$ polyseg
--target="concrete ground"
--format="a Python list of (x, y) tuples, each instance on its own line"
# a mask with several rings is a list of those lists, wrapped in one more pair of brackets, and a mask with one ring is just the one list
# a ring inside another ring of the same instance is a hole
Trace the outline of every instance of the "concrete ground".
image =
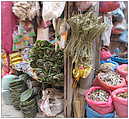
[[(4, 99), (3, 101), (3, 97), (1, 103), (2, 104), (1, 111), (2, 109), (1, 118), (24, 118), (24, 117), (21, 111), (16, 110), (13, 106), (14, 105), (6, 105)], [(39, 114), (38, 112), (35, 118), (45, 118), (45, 116), (41, 111)], [(63, 117), (63, 114), (61, 114), (56, 117), (61, 118)]]

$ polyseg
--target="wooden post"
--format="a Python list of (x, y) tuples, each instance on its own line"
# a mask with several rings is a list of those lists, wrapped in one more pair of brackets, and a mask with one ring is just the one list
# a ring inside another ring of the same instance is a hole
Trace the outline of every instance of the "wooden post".
[[(72, 114), (73, 109), (72, 104), (73, 106), (73, 99), (75, 91), (74, 89), (73, 91), (72, 84), (73, 81), (72, 76), (72, 61), (70, 57), (68, 57), (65, 53), (64, 58), (65, 61), (64, 66), (64, 71), (65, 69), (64, 74), (65, 74), (64, 89), (64, 97), (65, 101), (64, 112), (65, 117), (69, 118), (72, 117), (73, 117), (73, 112)], [(89, 75), (87, 79), (81, 79), (80, 84), (81, 85), (80, 90), (80, 95), (83, 101), (84, 101), (83, 94), (85, 89), (90, 88), (92, 83), (92, 78), (93, 80), (95, 71), (93, 70), (90, 75)], [(96, 39), (93, 43), (94, 47), (93, 45), (93, 50), (92, 54), (93, 58), (92, 62), (94, 70), (97, 66), (98, 68), (99, 59), (99, 55), (100, 43), (99, 39)], [(71, 17), (72, 13), (73, 13), (73, 9), (74, 3), (72, 2), (68, 2), (67, 10), (68, 12), (67, 16), (68, 16), (67, 18)], [(99, 12), (99, 2), (97, 2), (97, 4), (95, 8), (95, 12), (98, 16)], [(82, 110), (86, 111), (85, 110), (84, 106), (83, 105)], [(82, 119), (84, 116), (83, 114)]]

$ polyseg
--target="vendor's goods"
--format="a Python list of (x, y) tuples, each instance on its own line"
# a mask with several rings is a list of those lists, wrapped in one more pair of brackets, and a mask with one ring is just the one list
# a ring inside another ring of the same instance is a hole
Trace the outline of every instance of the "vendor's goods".
[(9, 55), (10, 57), (10, 65), (15, 65), (23, 61), (21, 54), (21, 52), (15, 52), (17, 53), (13, 53)]
[(10, 89), (11, 101), (13, 105), (15, 108), (15, 109), (20, 110), (20, 97), (21, 93), (25, 91), (27, 87), (26, 86), (23, 80), (19, 79), (16, 79), (10, 82)]
[(53, 19), (56, 18), (60, 17), (65, 7), (65, 2), (62, 1), (58, 2), (52, 1), (54, 2), (50, 1), (48, 2), (46, 1), (43, 2), (42, 15), (43, 19), (45, 22)]
[(120, 5), (118, 1), (101, 1), (100, 4), (100, 12), (105, 13), (110, 12), (120, 7)]
[(88, 94), (88, 98), (94, 101), (102, 102), (101, 101), (107, 102), (109, 97), (109, 93), (108, 93), (105, 91), (101, 89), (98, 89), (94, 91), (89, 95)]
[(85, 91), (84, 96), (85, 94), (85, 99), (87, 103), (92, 109), (101, 114), (107, 114), (113, 112), (114, 108), (112, 102), (111, 95), (110, 97), (110, 92), (107, 91), (100, 87), (99, 87), (95, 86), (97, 87), (92, 87), (89, 89)]
[(128, 97), (128, 92), (125, 92), (117, 94), (117, 97), (119, 97), (127, 99)]
[(112, 71), (108, 72), (100, 72), (97, 76), (94, 82), (94, 86), (95, 85), (101, 86), (107, 90), (114, 90), (118, 88), (120, 88), (126, 86), (126, 83), (124, 78), (120, 77), (120, 75), (119, 75), (115, 72)]
[(119, 63), (120, 64), (128, 64), (128, 54), (126, 54), (122, 56), (113, 56), (112, 55), (111, 60)]
[(86, 117), (89, 118), (114, 118), (115, 116), (115, 112), (108, 113), (106, 114), (101, 114), (97, 112), (93, 109), (87, 104), (86, 107)]
[(92, 71), (92, 67), (88, 66), (81, 66), (78, 68), (73, 69), (73, 76), (74, 78), (72, 86), (74, 88), (78, 87), (77, 86), (77, 84), (81, 78), (87, 78), (91, 72)]
[(100, 73), (99, 75), (101, 80), (109, 84), (110, 85), (114, 85), (112, 86), (118, 85), (122, 82), (120, 78), (120, 76), (115, 73), (110, 71), (111, 72), (104, 73)]
[(113, 91), (112, 93), (112, 97), (115, 108), (117, 115), (121, 118), (127, 118), (128, 116), (128, 88), (126, 87), (122, 88), (120, 88)]
[(62, 95), (63, 97), (62, 93), (54, 89), (45, 89), (47, 90), (43, 90), (43, 94), (42, 101), (40, 105), (40, 108), (41, 110), (46, 116), (51, 117), (55, 117), (62, 112), (63, 112), (64, 105), (64, 101)]
[(13, 51), (18, 51), (20, 49), (27, 48), (25, 47), (30, 47), (33, 43), (33, 37), (37, 34), (35, 34), (33, 26), (31, 22), (20, 22), (17, 28), (13, 33)]
[(28, 20), (30, 20), (35, 19), (33, 18), (37, 15), (39, 15), (39, 11), (40, 7), (39, 6), (39, 2), (33, 1), (20, 2), (16, 1), (18, 2), (14, 2), (14, 4), (12, 8), (13, 12), (19, 19), (23, 21)]
[(7, 57), (7, 53), (3, 50), (2, 49), (1, 56), (2, 64), (5, 65), (7, 65), (8, 62)]
[(100, 22), (100, 20), (101, 18), (96, 16), (94, 13), (89, 12), (86, 14), (76, 15), (68, 19), (68, 24), (70, 25), (71, 29), (71, 36), (70, 40), (67, 44), (66, 48), (65, 49), (66, 54), (72, 57), (72, 63), (75, 63), (75, 68), (79, 66), (79, 65), (90, 66), (91, 66), (92, 56), (93, 47), (92, 47), (93, 42), (96, 38), (100, 36), (100, 34), (104, 31), (106, 26), (105, 24)]
[(29, 89), (23, 92), (20, 97), (20, 107), (25, 118), (34, 118), (36, 115), (38, 110), (37, 105), (36, 99), (34, 95), (34, 91), (32, 87), (31, 89)]
[(123, 64), (119, 66), (118, 66), (116, 70), (121, 76), (122, 77), (126, 79), (126, 78), (128, 74), (128, 64)]
[(30, 64), (36, 74), (37, 74), (38, 78), (44, 82), (54, 83), (53, 84), (53, 85), (57, 83), (59, 83), (63, 81), (63, 74), (64, 68), (63, 70), (64, 66), (63, 67), (64, 63), (64, 55), (63, 51), (59, 49), (56, 52), (54, 46), (55, 45), (53, 45), (47, 41), (42, 41), (38, 40), (38, 42), (37, 40), (34, 47), (32, 47), (30, 54), (31, 63)]
[(103, 63), (105, 64), (101, 64), (99, 70), (103, 72), (107, 72), (113, 70), (113, 69), (115, 66), (115, 64), (109, 63)]
[(105, 60), (110, 58), (112, 55), (109, 50), (110, 49), (108, 49), (104, 47), (105, 48), (102, 48), (100, 52), (100, 56), (101, 60)]

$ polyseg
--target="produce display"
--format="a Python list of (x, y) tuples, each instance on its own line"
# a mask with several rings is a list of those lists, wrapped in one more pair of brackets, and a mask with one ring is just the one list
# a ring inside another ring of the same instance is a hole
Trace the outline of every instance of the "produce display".
[(119, 97), (127, 99), (128, 97), (128, 92), (123, 92), (118, 94), (117, 93), (117, 97)]
[(100, 79), (107, 83), (108, 84), (114, 86), (121, 84), (122, 80), (121, 81), (120, 75), (119, 75), (115, 72), (109, 71), (111, 72), (101, 73), (100, 74)]
[(62, 50), (58, 49), (57, 50), (56, 52), (54, 46), (55, 45), (53, 45), (47, 41), (43, 41), (37, 40), (39, 41), (36, 41), (34, 48), (33, 46), (30, 52), (30, 57), (31, 61), (30, 64), (31, 66), (35, 71), (39, 79), (42, 79), (40, 80), (46, 82), (57, 83), (63, 81), (64, 64), (64, 54)]
[[(128, 6), (125, 1), (115, 2), (104, 2), (100, 1), (96, 2), (62, 2), (22, 1), (2, 2), (2, 20), (2, 53), (1, 57), (2, 71), (1, 78), (2, 76), (2, 118), (14, 117), (21, 118), (21, 117), (28, 118), (66, 118), (70, 117), (75, 118), (115, 118), (116, 114), (120, 118), (128, 118), (128, 47), (128, 34), (127, 36), (128, 31), (127, 10)], [(14, 110), (11, 109), (13, 105)], [(118, 31), (120, 33), (114, 33)]]
[(93, 40), (94, 40), (98, 37), (99, 37), (101, 33), (105, 30), (106, 25), (105, 24), (100, 22), (101, 17), (97, 17), (94, 13), (90, 12), (89, 13), (78, 15), (76, 15), (68, 19), (68, 24), (70, 25), (71, 29), (71, 38), (67, 45), (66, 49), (65, 50), (66, 54), (67, 54), (72, 57), (72, 62), (74, 63), (75, 61), (75, 67), (77, 67), (81, 65), (88, 66), (86, 65), (91, 65), (92, 58)]
[(100, 101), (108, 102), (109, 94), (109, 93), (101, 89), (98, 89), (94, 91), (88, 95), (88, 98), (94, 100), (92, 101), (97, 101), (102, 102)]

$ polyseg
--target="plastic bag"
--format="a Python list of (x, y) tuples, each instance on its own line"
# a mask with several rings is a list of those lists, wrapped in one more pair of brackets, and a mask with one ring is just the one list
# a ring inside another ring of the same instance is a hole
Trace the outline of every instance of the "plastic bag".
[[(85, 99), (90, 107), (96, 111), (97, 112), (101, 114), (106, 114), (112, 112), (113, 112), (114, 108), (113, 103), (112, 105), (112, 100), (111, 96), (109, 96), (108, 101), (109, 102), (100, 102), (94, 101), (88, 98), (88, 95), (93, 91), (97, 90), (98, 89), (102, 89), (103, 91), (103, 88), (96, 86), (97, 87), (93, 87), (85, 91), (84, 96), (85, 94)], [(110, 93), (109, 90), (108, 92)]]
[(105, 60), (111, 57), (112, 56), (109, 50), (110, 49), (108, 49), (104, 47), (105, 48), (102, 48), (100, 52), (100, 56), (101, 60)]
[(113, 61), (118, 62), (116, 63), (128, 64), (128, 59), (119, 57), (117, 56), (112, 56), (111, 59)]
[(121, 77), (122, 82), (118, 85), (114, 86), (108, 84), (102, 80), (100, 79), (100, 75), (99, 73), (93, 83), (94, 86), (100, 86), (107, 90), (112, 90), (110, 91), (117, 89), (117, 88), (121, 88), (125, 86), (126, 86), (126, 84), (125, 79)]
[(92, 109), (90, 106), (86, 105), (86, 117), (89, 118), (114, 118), (115, 116), (115, 112), (113, 112), (105, 114), (101, 114)]
[(126, 79), (126, 78), (128, 74), (128, 64), (123, 64), (119, 66), (118, 66), (116, 70), (121, 76), (122, 77)]
[(128, 118), (128, 98), (126, 99), (119, 97), (115, 96), (118, 94), (124, 92), (128, 92), (128, 88), (126, 87), (124, 88), (120, 88), (113, 91), (112, 94), (113, 104), (114, 104), (117, 115), (122, 118)]
[(40, 104), (40, 108), (42, 112), (44, 112), (45, 115), (49, 117), (54, 117), (60, 113), (63, 112), (64, 104), (64, 100), (62, 98), (62, 93), (57, 92), (57, 90), (51, 88), (47, 88), (47, 89), (42, 91), (42, 96), (43, 94), (42, 98), (42, 102)]
[(111, 64), (110, 63), (114, 65), (113, 67), (112, 65), (112, 71), (113, 71), (120, 65), (118, 63), (111, 60), (104, 60), (106, 61), (103, 60), (99, 62), (102, 64), (109, 64), (107, 63)]
[(115, 1), (101, 1), (100, 4), (100, 9), (99, 9), (101, 13), (105, 13), (110, 12), (120, 7), (120, 6), (119, 2)]
[(65, 6), (65, 2), (52, 2), (48, 1), (50, 2), (43, 2), (42, 15), (43, 19), (45, 22), (54, 19), (52, 18), (56, 18), (60, 17), (63, 11)]

